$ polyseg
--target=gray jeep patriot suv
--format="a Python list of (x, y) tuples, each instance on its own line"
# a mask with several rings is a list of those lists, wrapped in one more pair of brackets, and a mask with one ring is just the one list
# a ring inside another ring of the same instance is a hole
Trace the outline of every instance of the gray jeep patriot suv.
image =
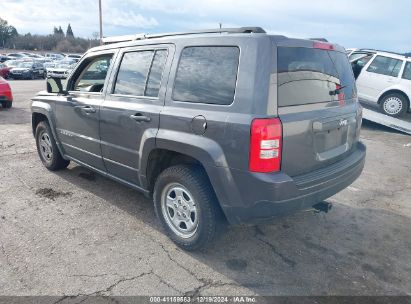
[(358, 101), (353, 73), (343, 47), (321, 41), (293, 39), (266, 34), (261, 28), (212, 29), (198, 32), (137, 36), (133, 39), (93, 48), (84, 55), (63, 86), (59, 79), (48, 78), (47, 92), (41, 92), (32, 99), (32, 125), (40, 158), (46, 168), (53, 171), (65, 168), (72, 161), (153, 197), (156, 214), (172, 240), (184, 249), (197, 249), (209, 243), (215, 235), (218, 224), (225, 219), (231, 224), (256, 223), (303, 209), (308, 209), (345, 188), (359, 176), (364, 165), (366, 147), (359, 141), (362, 112)]

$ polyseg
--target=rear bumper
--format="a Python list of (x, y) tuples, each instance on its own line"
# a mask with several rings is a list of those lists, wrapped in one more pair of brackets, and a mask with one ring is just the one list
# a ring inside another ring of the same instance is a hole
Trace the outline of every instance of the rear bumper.
[(0, 88), (0, 102), (5, 102), (3, 101), (12, 102), (13, 100), (13, 96), (11, 90), (7, 89), (8, 90), (2, 90), (4, 89)]
[(362, 143), (358, 143), (356, 149), (346, 158), (341, 161), (324, 168), (302, 175), (293, 178), (283, 173), (265, 174), (245, 172), (237, 172), (232, 176), (236, 185), (236, 190), (239, 194), (238, 199), (235, 203), (228, 203), (220, 202), (224, 212), (228, 220), (231, 224), (253, 224), (269, 220), (275, 217), (294, 213), (300, 210), (309, 209), (314, 205), (332, 196), (345, 188), (355, 181), (362, 172), (365, 162), (366, 148)]

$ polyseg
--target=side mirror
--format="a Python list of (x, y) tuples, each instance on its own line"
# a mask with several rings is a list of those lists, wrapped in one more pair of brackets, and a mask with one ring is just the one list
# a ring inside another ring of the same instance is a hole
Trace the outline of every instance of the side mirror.
[(50, 93), (65, 94), (65, 91), (63, 90), (63, 86), (60, 78), (55, 78), (49, 77), (51, 78), (47, 78), (47, 92)]

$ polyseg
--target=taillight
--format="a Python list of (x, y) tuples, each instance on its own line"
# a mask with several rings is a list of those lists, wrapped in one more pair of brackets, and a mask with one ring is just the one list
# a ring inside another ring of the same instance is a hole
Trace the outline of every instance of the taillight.
[(272, 118), (270, 119), (253, 119), (251, 126), (250, 151), (249, 162), (249, 170), (253, 172), (264, 172), (262, 173), (279, 171), (281, 167), (282, 132), (282, 126), (280, 118)]
[(343, 91), (342, 90), (341, 91), (342, 87), (340, 84), (336, 84), (336, 90), (339, 91), (338, 95), (338, 99), (340, 106), (344, 106), (345, 104), (345, 95)]
[(321, 42), (314, 42), (313, 44), (313, 48), (327, 50), (334, 50), (334, 46), (332, 44)]

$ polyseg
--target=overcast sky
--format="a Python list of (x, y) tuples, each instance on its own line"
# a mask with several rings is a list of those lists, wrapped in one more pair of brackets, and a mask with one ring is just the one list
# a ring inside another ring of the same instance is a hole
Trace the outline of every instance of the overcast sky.
[[(362, 47), (383, 49), (402, 52), (411, 50), (411, 0), (343, 0), (339, 1), (329, 0), (202, 0), (103, 0), (103, 30), (104, 36), (122, 35), (136, 33), (153, 33), (205, 28), (217, 28), (220, 21), (224, 27), (251, 26), (260, 26), (270, 33), (281, 34), (294, 37), (323, 37), (347, 47)], [(92, 33), (98, 31), (98, 0), (0, 0), (0, 17), (7, 20), (16, 27), (19, 33), (27, 33), (50, 34), (54, 26), (61, 26), (66, 31), (67, 24), (71, 23), (75, 36), (92, 37)]]

